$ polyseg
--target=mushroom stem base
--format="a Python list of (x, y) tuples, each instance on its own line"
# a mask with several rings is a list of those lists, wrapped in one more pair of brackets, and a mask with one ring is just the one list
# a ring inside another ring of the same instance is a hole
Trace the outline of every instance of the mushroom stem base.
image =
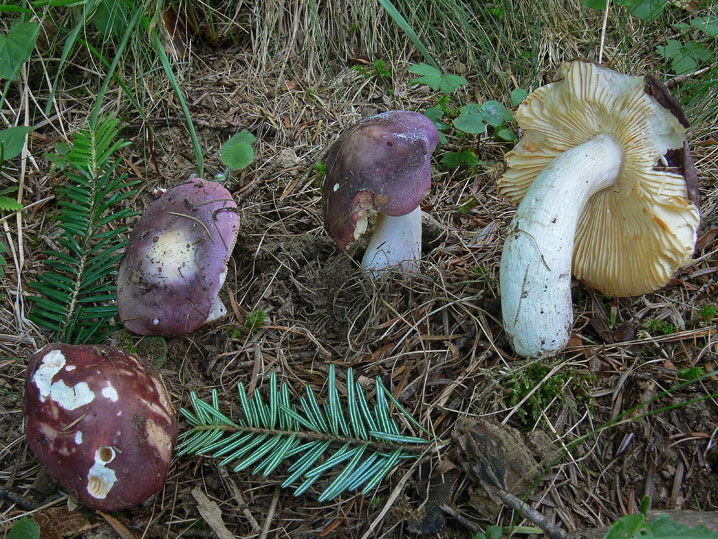
[(378, 213), (373, 235), (370, 240), (362, 261), (362, 266), (375, 277), (379, 277), (385, 270), (394, 269), (409, 273), (418, 271), (421, 252), (421, 238), (422, 222), (421, 211), (418, 207), (406, 215), (395, 217)]

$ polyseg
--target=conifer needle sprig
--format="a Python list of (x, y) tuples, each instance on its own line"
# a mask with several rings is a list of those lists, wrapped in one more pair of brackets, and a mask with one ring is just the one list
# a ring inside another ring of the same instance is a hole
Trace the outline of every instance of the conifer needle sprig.
[[(278, 390), (275, 372), (271, 374), (267, 404), (258, 390), (249, 398), (243, 384), (238, 384), (238, 394), (243, 416), (232, 420), (220, 411), (217, 391), (213, 390), (211, 404), (200, 399), (193, 391), (190, 395), (193, 411), (182, 407), (181, 412), (191, 427), (180, 434), (178, 455), (195, 454), (220, 459), (219, 465), (232, 464), (235, 472), (253, 467), (251, 473), (268, 476), (291, 459), (291, 463), (286, 469), (287, 477), (281, 486), (286, 488), (298, 482), (294, 495), (299, 495), (335, 467), (339, 470), (320, 496), (319, 501), (332, 500), (344, 492), (361, 488), (363, 494), (370, 492), (401, 460), (420, 457), (434, 437), (408, 413), (382, 383), (380, 378), (376, 377), (376, 404), (369, 406), (363, 387), (354, 380), (352, 368), (348, 369), (346, 406), (342, 406), (336, 383), (335, 367), (330, 364), (327, 399), (320, 405), (312, 388), (307, 385), (298, 405), (290, 403), (288, 386), (284, 382)], [(390, 403), (415, 427), (424, 433), (428, 438), (404, 434), (390, 412)]]

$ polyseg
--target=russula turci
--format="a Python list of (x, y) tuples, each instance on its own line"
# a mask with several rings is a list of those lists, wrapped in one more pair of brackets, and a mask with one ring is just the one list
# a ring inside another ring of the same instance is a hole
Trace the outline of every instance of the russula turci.
[(439, 140), (438, 130), (428, 118), (420, 113), (404, 111), (389, 111), (364, 120), (345, 131), (330, 150), (322, 193), (324, 225), (342, 250), (366, 231), (368, 213), (374, 209), (377, 213), (375, 228), (362, 261), (362, 266), (372, 274), (377, 275), (387, 268), (398, 268), (406, 272), (417, 272), (421, 251), (421, 233), (422, 223), (420, 202), (431, 185), (430, 157)]
[(162, 380), (135, 356), (104, 346), (78, 346), (57, 343), (48, 345), (29, 358), (25, 386), (24, 409), (27, 441), (33, 453), (66, 490), (87, 506), (105, 511), (116, 511), (134, 506), (160, 490), (164, 485), (177, 435), (175, 412)]
[(229, 192), (218, 183), (193, 178), (188, 182), (168, 190), (153, 202), (135, 226), (120, 265), (117, 283), (117, 292), (119, 315), (125, 327), (138, 334), (172, 336), (183, 335), (227, 313), (218, 295), (226, 276), (226, 269), (237, 235), (239, 221), (234, 200)]
[(515, 116), (524, 133), (522, 139), (506, 157), (507, 169), (498, 184), (499, 193), (519, 205), (509, 229), (501, 258), (500, 279), (503, 322), (509, 339), (519, 355), (533, 357), (557, 353), (567, 344), (573, 321), (571, 294), (571, 275), (608, 295), (631, 296), (651, 292), (667, 284), (673, 273), (693, 254), (700, 217), (697, 196), (697, 178), (686, 140), (687, 120), (665, 87), (653, 78), (624, 75), (588, 61), (574, 60), (561, 65), (553, 82), (536, 90), (520, 105)]

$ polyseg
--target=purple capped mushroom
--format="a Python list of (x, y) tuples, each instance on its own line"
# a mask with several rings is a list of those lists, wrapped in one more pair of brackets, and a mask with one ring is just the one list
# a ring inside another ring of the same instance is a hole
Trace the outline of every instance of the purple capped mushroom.
[(177, 436), (175, 412), (162, 380), (137, 357), (106, 346), (78, 346), (57, 343), (46, 346), (29, 358), (25, 387), (24, 409), (27, 441), (36, 457), (66, 490), (87, 506), (105, 511), (117, 511), (134, 506), (160, 490), (165, 482)]
[(366, 232), (368, 213), (376, 210), (377, 216), (374, 230), (361, 265), (375, 277), (390, 268), (398, 268), (405, 272), (417, 272), (421, 251), (421, 234), (422, 220), (419, 203), (431, 185), (430, 155), (439, 141), (439, 133), (432, 121), (420, 113), (405, 111), (390, 111), (366, 119), (345, 131), (331, 148), (327, 161), (327, 170), (322, 193), (323, 211), (325, 227), (342, 249)]
[(239, 220), (231, 194), (220, 184), (193, 177), (189, 182), (170, 189), (154, 201), (135, 226), (119, 268), (117, 291), (119, 314), (124, 326), (129, 330), (142, 335), (178, 336), (191, 332), (203, 324), (217, 319), (227, 312), (218, 295), (226, 276), (226, 268), (237, 236)]

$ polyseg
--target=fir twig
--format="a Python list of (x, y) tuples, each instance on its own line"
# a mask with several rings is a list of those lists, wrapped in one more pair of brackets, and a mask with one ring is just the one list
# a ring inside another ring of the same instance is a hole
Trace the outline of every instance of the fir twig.
[(399, 426), (391, 415), (389, 402), (395, 403), (399, 412), (413, 425), (429, 434), (394, 398), (384, 386), (380, 378), (376, 379), (376, 404), (370, 408), (361, 385), (354, 381), (352, 369), (348, 369), (346, 407), (342, 405), (336, 385), (336, 370), (330, 365), (327, 400), (320, 405), (311, 387), (307, 386), (304, 395), (299, 398), (300, 407), (290, 404), (288, 387), (285, 383), (277, 390), (276, 373), (271, 374), (268, 401), (266, 405), (259, 390), (248, 398), (243, 383), (237, 386), (243, 417), (232, 420), (219, 411), (217, 392), (213, 391), (211, 404), (199, 399), (194, 392), (190, 394), (193, 412), (183, 408), (181, 412), (190, 424), (190, 429), (180, 435), (178, 454), (199, 454), (222, 459), (219, 465), (234, 463), (233, 472), (253, 467), (252, 473), (267, 476), (291, 458), (293, 462), (287, 469), (288, 476), (281, 486), (286, 487), (301, 481), (295, 490), (295, 495), (303, 494), (316, 480), (332, 469), (341, 465), (341, 469), (320, 496), (319, 501), (331, 500), (346, 491), (362, 487), (362, 494), (368, 493), (386, 476), (401, 459), (416, 458), (426, 451), (430, 440), (400, 433)]
[(70, 343), (98, 342), (115, 329), (111, 319), (117, 314), (115, 277), (118, 264), (127, 241), (125, 237), (127, 227), (122, 224), (123, 220), (138, 213), (120, 205), (137, 191), (130, 188), (140, 180), (127, 181), (126, 174), (116, 176), (114, 154), (128, 144), (119, 138), (119, 120), (111, 118), (102, 121), (94, 128), (76, 133), (71, 147), (65, 156), (54, 159), (60, 166), (65, 168), (66, 184), (56, 190), (59, 209), (58, 226), (64, 231), (58, 241), (63, 250), (48, 250), (46, 264), (51, 270), (39, 276), (37, 281), (28, 285), (42, 295), (30, 297), (36, 306), (29, 317), (41, 326), (54, 332), (57, 338)]

